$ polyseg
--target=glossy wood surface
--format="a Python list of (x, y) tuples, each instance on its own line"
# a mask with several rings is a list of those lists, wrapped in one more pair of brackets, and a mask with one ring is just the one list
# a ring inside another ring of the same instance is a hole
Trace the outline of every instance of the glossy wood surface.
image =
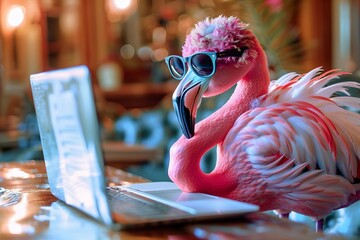
[[(0, 186), (21, 193), (21, 200), (15, 204), (5, 207), (0, 207), (0, 239), (116, 239), (120, 240), (133, 239), (148, 240), (157, 239), (171, 239), (175, 240), (190, 239), (319, 239), (325, 235), (316, 233), (304, 225), (275, 217), (264, 213), (254, 213), (236, 219), (178, 225), (174, 226), (145, 228), (128, 231), (114, 231), (98, 223), (79, 212), (65, 205), (54, 197), (48, 188), (46, 172), (43, 161), (30, 161), (22, 163), (0, 163)], [(109, 185), (116, 185), (147, 181), (147, 180), (111, 167), (106, 167), (107, 180)], [(342, 239), (337, 236), (326, 235), (326, 239)]]

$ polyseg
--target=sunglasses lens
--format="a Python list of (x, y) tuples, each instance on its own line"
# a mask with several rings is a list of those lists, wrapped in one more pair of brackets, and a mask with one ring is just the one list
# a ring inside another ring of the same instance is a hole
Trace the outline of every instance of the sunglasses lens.
[(191, 59), (191, 65), (193, 69), (198, 75), (203, 76), (208, 76), (212, 74), (214, 70), (213, 62), (210, 56), (200, 53), (199, 54), (195, 54)]
[(169, 60), (169, 64), (171, 73), (172, 73), (175, 78), (182, 78), (184, 76), (185, 72), (185, 66), (183, 62), (180, 58), (176, 57), (171, 57)]

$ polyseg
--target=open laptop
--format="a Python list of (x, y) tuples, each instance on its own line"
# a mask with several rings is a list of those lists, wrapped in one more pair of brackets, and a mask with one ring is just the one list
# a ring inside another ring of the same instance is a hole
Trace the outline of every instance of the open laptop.
[(122, 228), (128, 228), (156, 224), (169, 224), (190, 221), (232, 217), (259, 210), (258, 206), (199, 193), (184, 193), (174, 184), (170, 182), (157, 182), (136, 184), (116, 187), (106, 187), (106, 180), (104, 172), (104, 165), (99, 134), (99, 127), (92, 88), (90, 72), (86, 66), (77, 66), (68, 68), (50, 71), (31, 75), (30, 80), (45, 162), (51, 192), (59, 199), (91, 216), (105, 224)]

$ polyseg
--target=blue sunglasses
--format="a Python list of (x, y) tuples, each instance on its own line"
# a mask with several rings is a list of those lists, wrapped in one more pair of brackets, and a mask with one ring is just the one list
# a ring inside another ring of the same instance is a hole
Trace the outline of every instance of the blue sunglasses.
[(176, 55), (172, 55), (165, 58), (166, 63), (173, 78), (179, 80), (183, 79), (187, 71), (188, 71), (187, 67), (188, 65), (196, 75), (200, 77), (209, 77), (213, 75), (216, 71), (216, 62), (217, 58), (230, 57), (230, 56), (237, 57), (241, 57), (247, 49), (246, 47), (242, 47), (244, 48), (227, 50), (222, 52), (202, 52), (196, 53), (188, 57), (183, 57)]

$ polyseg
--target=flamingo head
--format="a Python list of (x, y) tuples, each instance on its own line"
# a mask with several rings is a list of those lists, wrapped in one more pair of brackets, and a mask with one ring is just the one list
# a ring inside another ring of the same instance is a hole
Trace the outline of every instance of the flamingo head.
[(181, 80), (173, 95), (173, 103), (182, 131), (187, 138), (194, 137), (194, 129), (197, 110), (200, 105), (202, 97), (208, 97), (217, 95), (224, 92), (229, 89), (245, 76), (253, 66), (260, 51), (262, 50), (257, 40), (245, 23), (234, 17), (228, 17), (220, 16), (214, 19), (208, 18), (196, 24), (194, 29), (187, 36), (182, 49), (182, 53), (183, 57), (175, 56), (170, 56), (166, 58), (169, 69), (174, 78)]

